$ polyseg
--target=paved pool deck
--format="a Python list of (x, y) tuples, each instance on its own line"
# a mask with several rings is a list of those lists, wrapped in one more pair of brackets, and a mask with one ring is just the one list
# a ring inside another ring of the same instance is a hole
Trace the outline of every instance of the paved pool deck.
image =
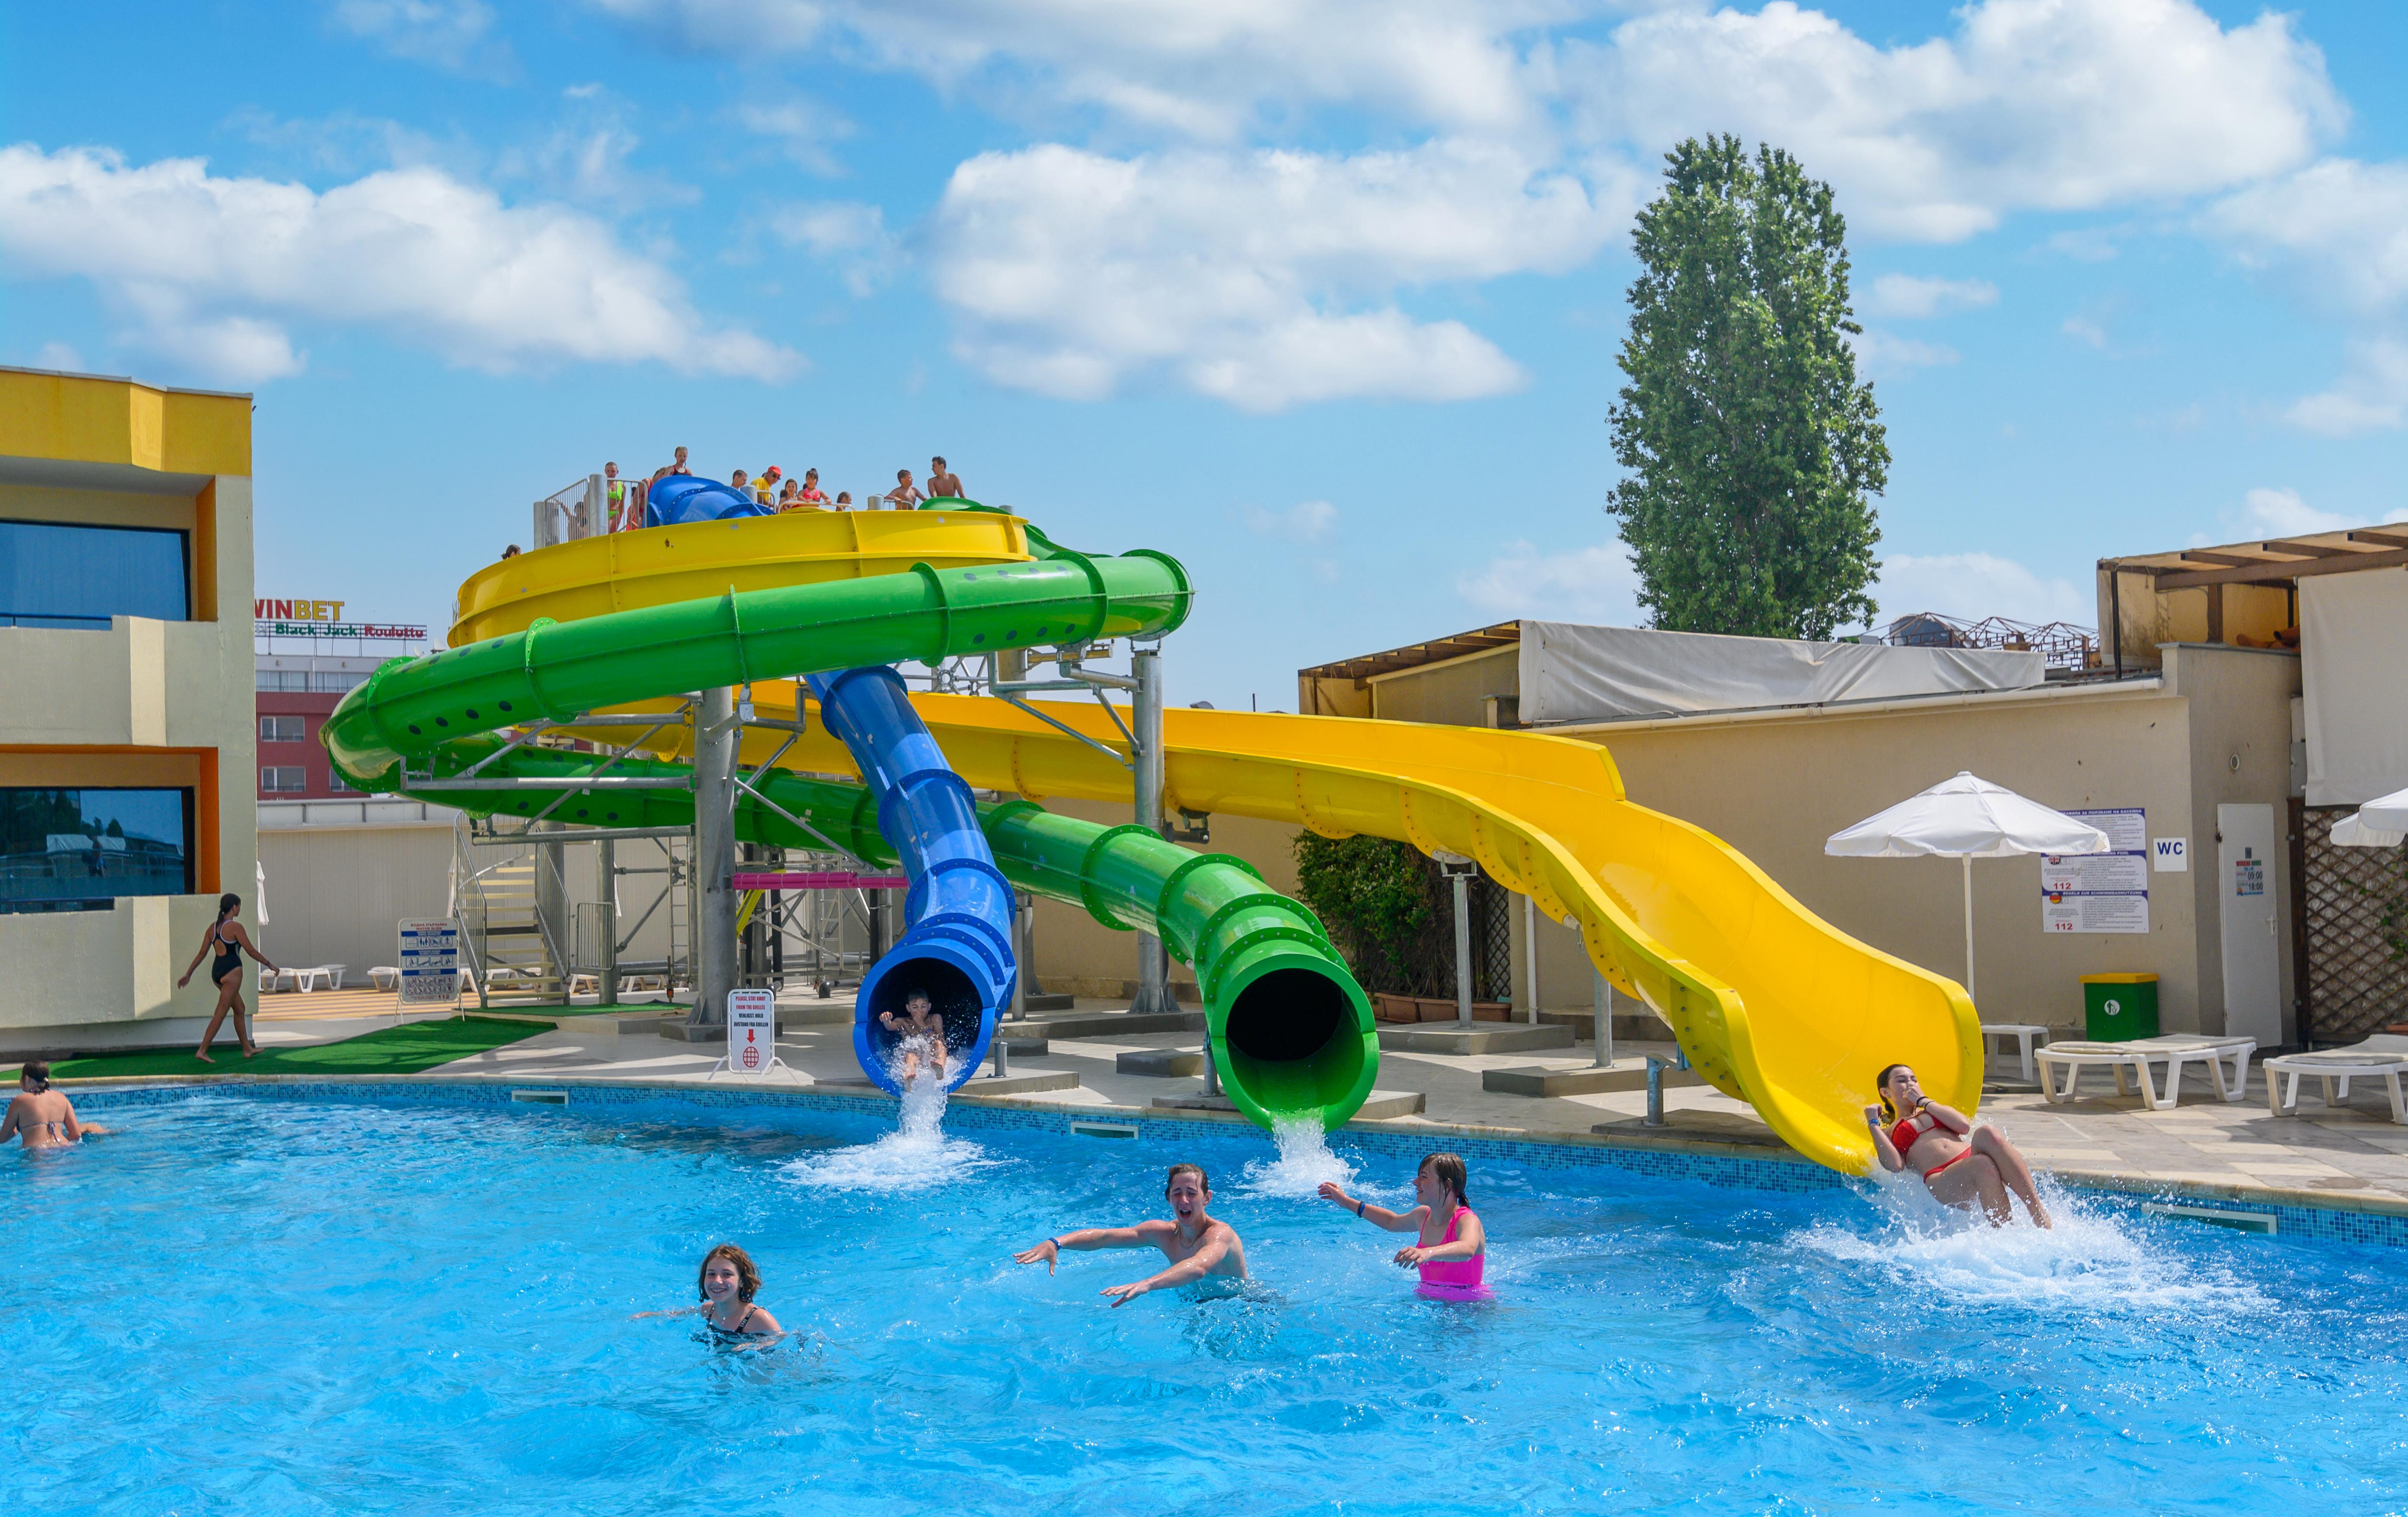
[[(2350, 1103), (2328, 1111), (2307, 1081), (2299, 1117), (2270, 1116), (2262, 1075), (2253, 1063), (2245, 1100), (2226, 1104), (2192, 1071), (2176, 1110), (2150, 1111), (2138, 1096), (2116, 1097), (2106, 1076), (2087, 1074), (2082, 1100), (2052, 1106), (2038, 1095), (2000, 1091), (1985, 1095), (1981, 1112), (2008, 1133), (2037, 1166), (2075, 1183), (2270, 1200), (2408, 1215), (2408, 1128), (2392, 1123), (2380, 1082), (2355, 1090)], [(1541, 1139), (1607, 1128), (1610, 1142), (1768, 1158), (1788, 1153), (1748, 1106), (1700, 1086), (1665, 1092), (1666, 1128), (1643, 1129), (1644, 1090), (1569, 1096), (1523, 1096), (1484, 1091), (1481, 1075), (1489, 1068), (1588, 1068), (1593, 1057), (1584, 1045), (1548, 1052), (1463, 1056), (1388, 1051), (1382, 1055), (1379, 1090), (1419, 1098), (1420, 1110), (1366, 1124), (1385, 1131), (1430, 1130)], [(1092, 1036), (1051, 1038), (1043, 1056), (1011, 1056), (1002, 1095), (982, 1090), (991, 1064), (955, 1097), (1105, 1115), (1117, 1109), (1156, 1109), (1156, 1098), (1202, 1096), (1202, 1079), (1120, 1073), (1119, 1054), (1199, 1048), (1196, 1032), (1104, 1032)], [(589, 1018), (442, 1066), (434, 1074), (593, 1080), (666, 1085), (705, 1082), (721, 1049), (601, 1024)], [(784, 1002), (781, 1019), (801, 1013), (846, 1020), (781, 1027), (777, 1052), (791, 1070), (762, 1080), (721, 1076), (709, 1083), (770, 1089), (810, 1084), (862, 1093), (851, 1042), (849, 1000)], [(1618, 1043), (1616, 1066), (1643, 1070), (1646, 1054), (1671, 1057), (1670, 1044)], [(1012, 1090), (1028, 1077), (1077, 1075), (1076, 1089)], [(1117, 1003), (1081, 1001), (1075, 1014), (1089, 1021), (1126, 1010)], [(1042, 1015), (1014, 1036), (1044, 1036)], [(1992, 1073), (2011, 1082), (2017, 1072), (2011, 1062)]]

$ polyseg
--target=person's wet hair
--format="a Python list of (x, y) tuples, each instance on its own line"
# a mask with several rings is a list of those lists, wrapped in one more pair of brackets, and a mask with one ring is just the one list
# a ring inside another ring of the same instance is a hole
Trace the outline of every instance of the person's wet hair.
[(716, 1246), (706, 1254), (697, 1271), (697, 1294), (700, 1298), (709, 1299), (703, 1284), (713, 1261), (724, 1258), (734, 1266), (738, 1274), (738, 1298), (747, 1303), (752, 1303), (761, 1284), (761, 1277), (753, 1262), (743, 1249), (732, 1243), (723, 1243)]
[(1460, 1205), (1469, 1206), (1468, 1186), (1468, 1166), (1460, 1156), (1452, 1152), (1433, 1152), (1424, 1158), (1419, 1167), (1429, 1171), (1453, 1190)]
[(1192, 1163), (1180, 1163), (1169, 1167), (1166, 1180), (1166, 1195), (1172, 1188), (1182, 1174), (1192, 1174), (1196, 1177), (1199, 1189), (1208, 1195), (1211, 1192), (1208, 1176), (1202, 1166)]
[(1885, 1066), (1876, 1077), (1876, 1093), (1885, 1120), (1895, 1123), (1899, 1117), (1886, 1088), (1892, 1076), (1899, 1070), (1912, 1068), (1909, 1065), (1899, 1063)]
[(218, 921), (222, 923), (231, 914), (239, 909), (241, 902), (239, 895), (231, 893), (221, 895), (218, 908)]
[(36, 1091), (48, 1090), (50, 1080), (50, 1066), (46, 1061), (29, 1060), (22, 1065), (21, 1071), (21, 1080), (35, 1086)]

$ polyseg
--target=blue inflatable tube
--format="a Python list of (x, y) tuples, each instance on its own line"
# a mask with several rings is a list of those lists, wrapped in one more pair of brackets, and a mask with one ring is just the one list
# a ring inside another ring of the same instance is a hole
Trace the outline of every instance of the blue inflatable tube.
[(996, 866), (968, 786), (952, 768), (911, 705), (902, 680), (886, 666), (866, 666), (808, 679), (829, 731), (848, 747), (876, 803), (879, 829), (898, 852), (910, 884), (902, 936), (864, 978), (857, 998), (854, 1042), (864, 1073), (890, 1094), (902, 1094), (890, 1067), (896, 1038), (877, 1021), (882, 1012), (902, 1015), (905, 1000), (913, 991), (925, 992), (944, 1023), (948, 1046), (948, 1090), (960, 1087), (985, 1059), (1000, 1009), (1011, 999), (1016, 969), (1011, 935), (1013, 890)]

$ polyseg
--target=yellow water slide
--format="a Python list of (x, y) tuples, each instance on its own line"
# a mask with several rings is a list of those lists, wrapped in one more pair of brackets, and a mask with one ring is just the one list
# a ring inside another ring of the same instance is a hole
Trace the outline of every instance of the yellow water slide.
[[(1864, 1173), (1872, 1154), (1861, 1112), (1881, 1066), (1911, 1062), (1936, 1096), (1970, 1113), (1978, 1106), (1984, 1059), (1975, 1009), (1958, 985), (1858, 942), (1817, 918), (1741, 854), (1698, 827), (1630, 802), (1603, 747), (1544, 735), (1354, 719), (1180, 709), (1166, 711), (1167, 807), (1290, 823), (1332, 837), (1369, 834), (1468, 856), (1555, 920), (1577, 923), (1592, 962), (1620, 990), (1644, 1001), (1669, 1022), (1694, 1067), (1717, 1089), (1747, 1102), (1798, 1152), (1837, 1170)], [(799, 516), (620, 534), (498, 564), (464, 584), (453, 646), (523, 627), (538, 615), (561, 620), (761, 584), (1027, 558), (1025, 522), (989, 512), (948, 511)], [(953, 766), (973, 786), (1027, 797), (1126, 801), (1129, 771), (1118, 762), (996, 698), (923, 694), (912, 700)], [(853, 774), (852, 755), (817, 723), (779, 762), (802, 772)], [(1055, 702), (1040, 708), (1102, 744), (1125, 747), (1119, 729), (1094, 703)], [(796, 705), (798, 687), (782, 681), (753, 689), (765, 716)], [(766, 736), (748, 739), (747, 764), (770, 758)]]

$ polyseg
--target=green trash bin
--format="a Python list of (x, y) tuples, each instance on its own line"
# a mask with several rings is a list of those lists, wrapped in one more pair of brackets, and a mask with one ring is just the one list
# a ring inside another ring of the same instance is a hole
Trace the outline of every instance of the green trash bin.
[(2157, 974), (2096, 974), (2081, 976), (2086, 1009), (2086, 1037), (2092, 1041), (2126, 1041), (2159, 1036)]

